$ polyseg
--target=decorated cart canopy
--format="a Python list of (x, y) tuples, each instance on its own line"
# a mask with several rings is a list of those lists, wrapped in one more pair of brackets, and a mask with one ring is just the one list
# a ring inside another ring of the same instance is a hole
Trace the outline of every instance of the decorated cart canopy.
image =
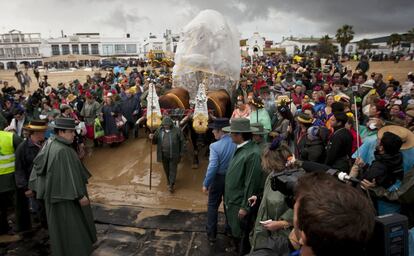
[(238, 82), (240, 75), (241, 60), (239, 44), (240, 35), (235, 26), (229, 23), (223, 15), (216, 11), (212, 10), (204, 10), (197, 15), (184, 29), (179, 43), (175, 57), (175, 65), (173, 69), (173, 82), (175, 87), (183, 87), (189, 91), (191, 100), (194, 101), (200, 84), (203, 83), (208, 91), (222, 89), (230, 92), (232, 87)]

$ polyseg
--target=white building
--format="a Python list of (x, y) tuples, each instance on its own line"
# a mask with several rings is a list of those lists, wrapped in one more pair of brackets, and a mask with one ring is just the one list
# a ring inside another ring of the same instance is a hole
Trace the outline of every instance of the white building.
[(245, 46), (243, 46), (242, 50), (246, 51), (249, 56), (263, 56), (263, 52), (265, 47), (265, 43), (266, 41), (264, 37), (260, 36), (261, 35), (257, 32), (255, 32), (252, 37), (248, 38)]
[(142, 47), (143, 52), (142, 53), (144, 58), (148, 57), (148, 55), (151, 50), (155, 57), (155, 58), (159, 59), (164, 57), (165, 46), (166, 46), (165, 42), (163, 39), (157, 38), (157, 36), (150, 33), (150, 35), (145, 39), (144, 40)]
[(52, 38), (43, 41), (47, 46), (41, 49), (43, 57), (74, 54), (72, 55), (94, 55), (103, 57), (138, 57), (140, 50), (140, 43), (138, 38), (130, 38), (129, 35), (121, 38), (111, 37), (101, 37), (99, 33), (77, 33), (71, 36), (66, 36), (59, 38)]
[(99, 33), (78, 33), (71, 36), (65, 36), (58, 38), (51, 38), (44, 40), (44, 44), (46, 44), (42, 49), (42, 56), (47, 57), (63, 55), (100, 55), (99, 45), (101, 40)]
[[(283, 48), (286, 50), (286, 54), (289, 55), (293, 55), (301, 53), (309, 52), (315, 50), (320, 40), (320, 38), (312, 38), (314, 37), (306, 38), (298, 38), (291, 37), (287, 38), (283, 38), (282, 42), (278, 44), (277, 43), (277, 47)], [(356, 53), (357, 47), (356, 43), (355, 43), (350, 42), (345, 48), (345, 53), (347, 54), (351, 54)], [(342, 49), (339, 43), (334, 39), (332, 39), (332, 43), (338, 50), (337, 54), (342, 54)]]
[(42, 44), (41, 39), (40, 33), (23, 33), (17, 30), (12, 30), (7, 33), (0, 35), (0, 69), (9, 69), (14, 68), (21, 64), (27, 65), (41, 62), (41, 57), (40, 49)]
[(171, 30), (166, 30), (166, 33), (164, 33), (165, 47), (165, 51), (169, 54), (174, 55), (176, 52), (177, 47), (180, 37), (180, 35), (178, 34), (173, 34)]
[(103, 57), (122, 57), (135, 58), (139, 57), (141, 49), (141, 44), (138, 38), (132, 38), (128, 37), (122, 38), (108, 38), (102, 37), (99, 45), (100, 47), (100, 55)]

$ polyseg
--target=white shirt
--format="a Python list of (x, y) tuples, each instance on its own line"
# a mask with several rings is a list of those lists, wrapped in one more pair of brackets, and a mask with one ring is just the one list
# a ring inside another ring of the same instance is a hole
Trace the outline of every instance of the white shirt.
[(240, 148), (247, 144), (250, 140), (246, 141), (242, 143), (237, 145), (237, 148)]

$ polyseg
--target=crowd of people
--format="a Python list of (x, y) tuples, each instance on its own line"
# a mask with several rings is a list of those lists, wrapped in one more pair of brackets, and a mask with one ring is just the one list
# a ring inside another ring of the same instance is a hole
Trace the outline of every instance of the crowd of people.
[[(242, 62), (240, 82), (230, 93), (234, 109), (230, 118), (213, 118), (209, 127), (217, 141), (209, 145), (209, 162), (202, 188), (208, 195), (208, 212), (207, 231), (208, 239), (213, 245), (217, 238), (218, 209), (223, 200), (226, 218), (226, 233), (234, 239), (234, 248), (227, 248), (243, 255), (288, 255), (302, 248), (302, 255), (329, 255), (334, 248), (338, 255), (359, 255), (373, 231), (374, 215), (399, 212), (409, 216), (410, 226), (414, 222), (411, 203), (401, 204), (398, 192), (414, 184), (408, 178), (414, 163), (414, 76), (410, 71), (406, 81), (397, 81), (393, 77), (369, 71), (369, 61), (363, 57), (355, 70), (343, 65), (337, 57), (324, 60), (318, 58), (298, 57), (265, 56), (260, 58), (245, 58)], [(29, 94), (30, 85), (20, 83), (28, 72), (16, 75), (20, 90), (3, 81), (0, 122), (0, 193), (1, 207), (0, 234), (11, 232), (7, 218), (7, 206), (12, 196), (16, 198), (15, 210), (18, 233), (31, 229), (30, 212), (35, 212), (41, 225), (50, 229), (52, 250), (62, 256), (71, 245), (60, 233), (72, 226), (83, 226), (83, 230), (69, 229), (74, 234), (79, 233), (84, 239), (73, 247), (89, 253), (96, 238), (89, 211), (85, 220), (79, 214), (77, 206), (88, 207), (89, 201), (85, 185), (89, 176), (81, 161), (94, 148), (107, 144), (114, 148), (129, 138), (137, 138), (139, 129), (137, 122), (144, 112), (149, 85), (153, 83), (159, 96), (173, 87), (170, 69), (133, 69), (128, 73), (122, 68), (117, 67), (103, 74), (97, 71), (82, 83), (78, 80), (51, 86), (46, 75), (38, 79), (39, 85)], [(157, 145), (158, 160), (163, 163), (170, 192), (174, 190), (177, 168), (184, 151), (184, 136), (170, 117), (164, 116), (161, 127), (149, 137)], [(309, 171), (335, 169), (361, 180), (361, 190), (320, 174), (311, 174), (300, 180), (296, 194), (294, 207), (286, 203), (286, 194), (271, 189), (271, 176), (293, 167)], [(65, 216), (64, 211), (73, 211), (75, 217), (64, 225), (56, 224), (56, 219)], [(326, 230), (316, 227), (332, 217), (331, 213), (341, 217), (327, 224)], [(56, 170), (62, 170), (73, 162), (70, 174), (52, 170), (51, 164), (56, 164)], [(54, 183), (59, 184), (73, 178), (73, 187), (50, 185)], [(339, 196), (342, 200), (331, 210), (329, 205)], [(344, 222), (350, 226), (342, 232), (336, 232)], [(361, 191), (371, 191), (370, 200)], [(45, 174), (57, 172), (56, 176), (50, 177)], [(355, 212), (363, 213), (356, 219)], [(54, 147), (53, 154), (46, 153)], [(315, 196), (323, 197), (315, 202)]]
[[(365, 255), (364, 247), (373, 231), (374, 216), (400, 212), (408, 217), (411, 228), (413, 224), (412, 200), (398, 200), (414, 186), (411, 176), (413, 164), (414, 140), (413, 128), (414, 90), (414, 74), (408, 72), (406, 81), (397, 81), (391, 75), (386, 78), (380, 73), (369, 72), (369, 60), (363, 57), (355, 70), (336, 59), (329, 59), (322, 64), (320, 59), (300, 58), (288, 60), (278, 57), (264, 57), (252, 60), (248, 59), (243, 61), (240, 83), (232, 95), (236, 106), (230, 120), (216, 120), (212, 132), (218, 141), (210, 145), (210, 159), (202, 190), (208, 194), (208, 210), (207, 233), (209, 241), (214, 244), (217, 238), (217, 212), (223, 197), (226, 220), (225, 230), (234, 240), (234, 250), (241, 255), (288, 255), (300, 247), (302, 255)], [(289, 195), (271, 189), (271, 177), (292, 168), (302, 169), (308, 172), (318, 172), (332, 170), (343, 172), (361, 181), (355, 187), (332, 180), (324, 187), (324, 175), (305, 186), (310, 176), (305, 176), (297, 187), (295, 208), (285, 202)], [(313, 231), (306, 230), (317, 217), (322, 228), (315, 227)], [(339, 231), (344, 223), (355, 225), (348, 229)], [(301, 193), (306, 193), (314, 191), (301, 201)], [(361, 214), (356, 222), (355, 208)], [(305, 210), (302, 205), (312, 206), (312, 210)], [(350, 198), (341, 198), (344, 193)], [(319, 202), (310, 203), (310, 198)], [(338, 209), (329, 209), (333, 204)], [(370, 193), (370, 197), (365, 196), (366, 191)], [(312, 243), (310, 250), (305, 248)]]

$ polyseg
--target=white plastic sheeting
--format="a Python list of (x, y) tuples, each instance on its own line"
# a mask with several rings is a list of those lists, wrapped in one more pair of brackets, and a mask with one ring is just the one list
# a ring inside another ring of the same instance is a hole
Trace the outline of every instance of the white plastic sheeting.
[(178, 44), (175, 56), (175, 65), (173, 69), (173, 78), (174, 86), (186, 88), (190, 94), (190, 98), (194, 101), (199, 84), (203, 82), (207, 86), (207, 90), (225, 89), (231, 93), (231, 87), (238, 83), (240, 75), (241, 64), (240, 45), (240, 35), (235, 26), (228, 22), (224, 16), (218, 12), (213, 10), (203, 10), (184, 28)]

